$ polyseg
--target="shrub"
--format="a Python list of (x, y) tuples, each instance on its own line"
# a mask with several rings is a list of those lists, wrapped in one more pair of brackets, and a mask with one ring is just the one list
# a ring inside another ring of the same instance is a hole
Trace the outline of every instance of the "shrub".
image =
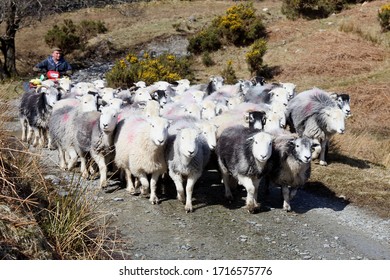
[(202, 57), (202, 61), (203, 65), (206, 65), (204, 66), (209, 67), (215, 65), (215, 63), (211, 57), (209, 51), (208, 53), (207, 51), (203, 53)]
[(210, 28), (203, 30), (191, 38), (190, 37), (189, 43), (188, 50), (193, 53), (195, 54), (199, 54), (206, 51), (215, 51), (219, 49), (222, 45), (222, 43), (220, 39), (221, 35), (219, 31), (215, 28), (210, 27)]
[(246, 3), (233, 6), (227, 10), (225, 15), (217, 17), (213, 20), (210, 26), (202, 30), (193, 36), (189, 41), (188, 51), (197, 54), (207, 51), (211, 52), (220, 49), (225, 44), (232, 44), (240, 46), (245, 46), (249, 45), (258, 39), (266, 37), (266, 30), (260, 17), (256, 15), (256, 11), (254, 8), (252, 3)]
[(221, 76), (225, 77), (224, 78), (224, 83), (229, 84), (234, 84), (237, 82), (237, 78), (234, 68), (233, 70), (232, 62), (230, 59), (227, 63), (226, 68), (222, 70)]
[(378, 19), (379, 21), (383, 32), (386, 32), (390, 30), (390, 4), (386, 4), (382, 6), (381, 7), (378, 12)]
[(267, 44), (265, 40), (264, 39), (260, 39), (256, 41), (251, 45), (250, 49), (246, 55), (246, 61), (248, 65), (248, 68), (252, 75), (253, 74), (262, 76), (261, 75), (264, 67), (263, 64), (263, 57), (266, 52), (267, 48)]
[(227, 41), (236, 45), (246, 45), (250, 44), (255, 40), (266, 36), (265, 28), (260, 17), (256, 16), (255, 13), (256, 11), (253, 6), (253, 3), (246, 3), (233, 6), (226, 11), (226, 15), (217, 18), (214, 22), (217, 28), (221, 30), (224, 37)]
[(56, 46), (62, 48), (65, 54), (73, 51), (77, 49), (83, 49), (89, 39), (101, 33), (105, 33), (107, 29), (102, 21), (86, 21), (88, 20), (81, 21), (79, 25), (75, 25), (72, 20), (65, 19), (63, 25), (54, 25), (53, 28), (48, 31), (45, 36), (45, 41), (48, 46), (52, 47)]
[(295, 19), (301, 16), (302, 17), (310, 19), (319, 18), (324, 18), (335, 12), (337, 12), (341, 10), (347, 2), (352, 2), (347, 0), (283, 0), (282, 7), (282, 13), (285, 14), (287, 18), (291, 19)]
[(129, 54), (123, 59), (117, 61), (113, 68), (106, 75), (107, 82), (110, 87), (120, 87), (127, 88), (131, 86), (136, 82), (141, 80), (148, 84), (151, 84), (157, 81), (162, 80), (169, 82), (173, 82), (183, 78), (192, 79), (193, 75), (190, 66), (189, 58), (185, 57), (179, 58), (172, 54), (166, 53), (156, 57), (151, 57), (147, 52), (144, 56), (139, 58), (133, 54)]

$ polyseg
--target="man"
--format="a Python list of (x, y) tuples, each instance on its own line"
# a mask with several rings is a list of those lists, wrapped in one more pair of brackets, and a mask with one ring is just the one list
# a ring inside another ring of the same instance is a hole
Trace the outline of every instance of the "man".
[(52, 70), (52, 71), (56, 71), (60, 73), (60, 76), (67, 75), (71, 75), (72, 73), (72, 69), (69, 63), (63, 58), (62, 54), (62, 50), (59, 48), (54, 48), (51, 56), (34, 66), (33, 70), (37, 72), (41, 71), (45, 71), (46, 72)]

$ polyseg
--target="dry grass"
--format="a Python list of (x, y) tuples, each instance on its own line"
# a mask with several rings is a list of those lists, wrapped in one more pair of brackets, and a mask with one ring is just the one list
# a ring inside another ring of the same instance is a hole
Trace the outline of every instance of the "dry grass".
[[(378, 8), (388, 1), (374, 1), (352, 7), (348, 10), (325, 19), (308, 21), (304, 20), (288, 21), (280, 13), (281, 1), (264, 0), (254, 2), (255, 8), (263, 15), (269, 31), (268, 50), (265, 56), (265, 63), (277, 70), (274, 81), (286, 81), (296, 83), (299, 92), (315, 86), (331, 91), (342, 91), (350, 94), (353, 117), (347, 120), (347, 134), (334, 137), (331, 152), (330, 166), (325, 167), (315, 166), (312, 178), (313, 182), (320, 182), (336, 196), (344, 195), (353, 203), (366, 206), (389, 218), (389, 179), (386, 173), (390, 167), (390, 143), (389, 139), (390, 125), (388, 104), (390, 91), (390, 55), (389, 48), (390, 34), (382, 34), (376, 17)], [(227, 8), (235, 4), (231, 1), (154, 1), (149, 3), (133, 4), (114, 8), (100, 9), (90, 9), (72, 14), (55, 16), (33, 26), (21, 30), (18, 34), (18, 56), (24, 65), (31, 66), (40, 58), (46, 56), (50, 52), (42, 40), (37, 42), (36, 38), (42, 38), (49, 27), (65, 18), (72, 18), (76, 23), (82, 19), (100, 19), (106, 23), (109, 32), (91, 41), (91, 46), (98, 45), (106, 41), (110, 41), (114, 49), (131, 50), (152, 41), (156, 36), (165, 37), (182, 33), (177, 30), (179, 26), (190, 33), (196, 31), (217, 15), (223, 14)], [(236, 75), (240, 78), (251, 77), (244, 59), (247, 48), (228, 47), (210, 55), (216, 63), (212, 68), (203, 66), (199, 57), (195, 66), (197, 81), (204, 82), (209, 76), (221, 73), (228, 60), (232, 60)], [(261, 11), (266, 7), (268, 12)]]
[(106, 215), (96, 211), (96, 205), (76, 183), (69, 184), (73, 191), (65, 197), (59, 197), (56, 188), (46, 180), (40, 162), (41, 155), (39, 151), (31, 152), (26, 146), (4, 129), (9, 118), (7, 105), (0, 99), (0, 259), (104, 259), (111, 258), (116, 248), (116, 239), (110, 237), (107, 231)]

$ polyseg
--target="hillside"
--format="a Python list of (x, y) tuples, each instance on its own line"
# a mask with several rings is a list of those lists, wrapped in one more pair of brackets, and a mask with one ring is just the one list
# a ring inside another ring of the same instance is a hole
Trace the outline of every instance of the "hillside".
[[(265, 63), (274, 70), (273, 81), (294, 82), (300, 92), (315, 86), (330, 91), (346, 92), (350, 94), (353, 117), (347, 120), (347, 134), (334, 137), (330, 154), (330, 165), (324, 168), (314, 165), (312, 180), (315, 186), (323, 184), (326, 188), (325, 193), (333, 193), (364, 206), (370, 200), (371, 208), (377, 209), (382, 215), (388, 216), (387, 206), (385, 211), (378, 210), (378, 198), (382, 204), (390, 201), (388, 171), (390, 164), (390, 117), (388, 105), (390, 88), (389, 80), (390, 74), (390, 34), (381, 33), (377, 18), (377, 10), (387, 1), (374, 1), (353, 6), (340, 13), (321, 20), (288, 20), (280, 13), (281, 1), (255, 1), (254, 6), (264, 18), (269, 35)], [(175, 43), (182, 43), (179, 39), (194, 33), (235, 3), (234, 1), (153, 1), (146, 3), (132, 4), (101, 9), (88, 9), (69, 14), (55, 15), (19, 31), (17, 41), (18, 57), (24, 68), (31, 69), (32, 65), (50, 52), (43, 39), (45, 33), (54, 23), (62, 23), (63, 19), (70, 18), (76, 23), (82, 19), (103, 20), (108, 28), (109, 32), (93, 39), (84, 53), (77, 53), (67, 58), (73, 63), (90, 60), (101, 61), (108, 60), (112, 61), (130, 51), (138, 52), (149, 47), (164, 44), (169, 50), (174, 52)], [(205, 68), (197, 58), (196, 77), (199, 82), (207, 80), (209, 76), (219, 74), (229, 60), (233, 61), (233, 66), (239, 78), (250, 78), (245, 61), (246, 48), (238, 48), (230, 46), (211, 55), (216, 65)]]
[[(172, 197), (164, 197), (160, 205), (151, 205), (147, 199), (130, 195), (115, 182), (111, 193), (102, 191), (97, 187), (98, 180), (82, 182), (93, 197), (93, 208), (109, 222), (110, 227), (102, 231), (112, 237), (112, 254), (103, 255), (109, 258), (146, 259), (389, 259), (390, 177), (390, 114), (388, 106), (390, 97), (390, 34), (381, 33), (377, 18), (377, 9), (388, 1), (376, 1), (355, 5), (340, 13), (321, 20), (288, 20), (280, 13), (281, 1), (254, 1), (254, 6), (263, 17), (268, 31), (268, 49), (264, 62), (273, 70), (274, 76), (270, 81), (292, 82), (297, 85), (298, 92), (314, 87), (350, 94), (353, 116), (346, 121), (346, 134), (333, 137), (327, 166), (323, 167), (314, 162), (311, 179), (293, 201), (294, 212), (288, 213), (282, 211), (276, 188), (265, 202), (269, 210), (251, 216), (241, 209), (244, 191), (233, 205), (226, 205), (220, 180), (212, 171), (199, 181), (194, 193), (194, 213), (185, 214), (182, 205)], [(69, 18), (76, 23), (84, 19), (103, 20), (109, 31), (89, 41), (86, 50), (77, 52), (66, 58), (78, 69), (96, 63), (113, 62), (127, 53), (158, 48), (180, 53), (185, 52), (186, 38), (209, 23), (216, 16), (222, 14), (238, 1), (221, 1), (199, 0), (189, 1), (168, 0), (146, 2), (96, 9), (92, 8), (48, 17), (17, 32), (17, 68), (26, 80), (33, 75), (30, 70), (35, 63), (49, 54), (51, 49), (44, 44), (44, 35), (53, 25)], [(56, 151), (31, 149), (24, 157), (31, 164), (30, 155), (40, 159), (43, 171), (31, 171), (30, 167), (20, 167), (28, 188), (14, 201), (7, 188), (2, 188), (0, 194), (0, 240), (1, 258), (51, 259), (56, 258), (101, 258), (101, 255), (58, 255), (58, 249), (46, 244), (46, 238), (32, 213), (25, 213), (24, 206), (36, 203), (35, 195), (30, 196), (32, 181), (37, 181), (45, 187), (51, 179), (54, 191), (63, 194), (68, 186), (74, 184), (75, 173), (59, 171)], [(206, 68), (198, 57), (194, 66), (196, 82), (204, 82), (212, 75), (218, 75), (230, 60), (239, 78), (251, 78), (245, 60), (246, 49), (229, 46), (211, 55), (216, 65)], [(10, 129), (15, 136), (20, 128), (17, 119), (17, 98), (6, 104), (1, 98), (0, 129)], [(14, 84), (0, 84), (0, 97), (15, 98)], [(20, 157), (8, 152), (10, 148), (3, 145), (0, 152), (18, 162)], [(0, 142), (8, 142), (8, 134), (2, 132)], [(21, 231), (36, 232), (36, 236), (28, 235)], [(22, 206), (16, 201), (23, 197)], [(48, 173), (50, 180), (43, 180)], [(57, 191), (59, 181), (63, 185)], [(76, 209), (75, 217), (81, 213)]]

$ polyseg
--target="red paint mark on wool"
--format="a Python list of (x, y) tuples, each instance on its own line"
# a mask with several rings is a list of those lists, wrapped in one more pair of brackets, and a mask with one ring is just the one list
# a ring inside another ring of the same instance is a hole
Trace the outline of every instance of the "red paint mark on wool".
[(69, 119), (69, 115), (70, 114), (67, 113), (63, 114), (62, 118), (62, 122), (67, 122)]
[(129, 129), (127, 132), (127, 143), (131, 143), (135, 141), (134, 140), (139, 131), (141, 126), (146, 123), (146, 120), (144, 118), (140, 117), (136, 117), (129, 120)]
[(310, 102), (305, 106), (304, 111), (304, 113), (308, 113), (312, 111), (313, 106), (312, 102)]

